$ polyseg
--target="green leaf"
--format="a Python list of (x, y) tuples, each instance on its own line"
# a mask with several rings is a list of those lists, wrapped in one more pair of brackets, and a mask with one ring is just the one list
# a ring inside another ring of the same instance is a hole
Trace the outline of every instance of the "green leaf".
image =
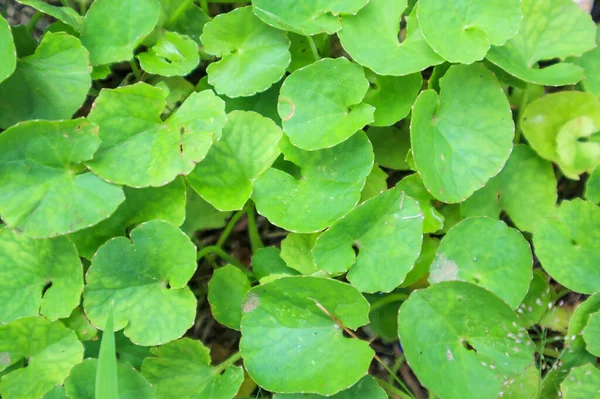
[[(141, 369), (141, 366), (144, 359), (150, 355), (150, 348), (135, 345), (124, 335), (122, 330), (114, 332), (117, 356), (120, 363), (126, 364), (138, 370)], [(101, 338), (103, 334), (101, 330), (98, 334), (100, 339), (84, 342), (85, 349), (84, 358), (97, 358), (99, 355)]]
[(324, 32), (331, 34), (337, 32), (341, 28), (340, 21), (341, 16), (347, 14), (354, 14), (366, 5), (369, 0), (347, 0), (343, 1), (329, 0), (280, 0), (276, 2), (268, 0), (253, 0), (253, 10), (256, 15), (268, 24), (279, 29), (292, 31), (304, 35), (313, 35)]
[(0, 15), (0, 83), (10, 76), (15, 70), (17, 62), (16, 60), (17, 54), (10, 26), (6, 20)]
[(425, 235), (423, 238), (423, 242), (420, 254), (413, 268), (407, 275), (400, 287), (408, 287), (418, 282), (423, 279), (428, 275), (430, 267), (434, 260), (437, 250), (439, 246), (440, 240), (431, 236)]
[(210, 304), (212, 314), (216, 321), (223, 325), (235, 330), (239, 330), (242, 313), (242, 304), (247, 292), (251, 287), (248, 277), (239, 269), (231, 265), (227, 265), (216, 270), (213, 275), (208, 284), (208, 300)]
[(183, 178), (178, 178), (163, 187), (151, 187), (139, 189), (124, 187), (125, 200), (109, 218), (89, 228), (78, 231), (70, 236), (76, 246), (80, 256), (90, 260), (99, 247), (113, 237), (125, 236), (129, 229), (149, 220), (158, 219), (164, 220), (178, 226), (182, 224), (186, 215), (186, 190)]
[(578, 199), (563, 201), (557, 210), (553, 219), (545, 219), (538, 224), (533, 237), (533, 243), (536, 250), (536, 254), (545, 270), (562, 285), (576, 292), (587, 294), (591, 294), (600, 290), (600, 271), (597, 266), (597, 261), (600, 257), (600, 232), (598, 228), (600, 224), (600, 208), (588, 202)]
[(600, 311), (591, 315), (587, 324), (583, 331), (583, 337), (587, 345), (587, 351), (595, 356), (600, 357)]
[(429, 281), (433, 284), (443, 281), (464, 281), (482, 286), (504, 300), (514, 309), (518, 307), (527, 294), (532, 277), (532, 268), (533, 262), (531, 250), (528, 243), (518, 230), (510, 228), (502, 221), (498, 221), (485, 217), (466, 218), (453, 227), (442, 240), (430, 269)]
[(35, 52), (37, 45), (36, 41), (25, 25), (18, 25), (14, 26), (10, 26), (17, 54), (17, 57), (26, 57), (31, 55)]
[(319, 53), (319, 49), (324, 49), (327, 45), (328, 35), (324, 34), (320, 34), (315, 36), (304, 36), (292, 32), (288, 32), (288, 36), (291, 44), (290, 46), (291, 60), (290, 64), (286, 70), (290, 73), (307, 66), (315, 62), (315, 56), (312, 49), (311, 39), (314, 43)]
[(254, 182), (262, 173), (270, 167), (281, 152), (277, 146), (283, 134), (281, 130), (273, 121), (254, 112), (240, 111), (232, 111), (227, 117), (220, 141), (216, 142), (206, 156), (187, 177), (188, 183), (200, 196), (221, 211), (240, 210), (251, 196)]
[(65, 393), (64, 387), (62, 386), (55, 386), (54, 388), (42, 397), (42, 399), (68, 399)]
[(74, 29), (77, 33), (81, 33), (83, 29), (83, 19), (72, 7), (59, 7), (51, 5), (41, 0), (18, 0), (18, 3), (29, 6), (62, 22)]
[(115, 89), (102, 90), (88, 118), (100, 126), (102, 144), (93, 160), (87, 163), (90, 168), (100, 176), (109, 181), (134, 187), (162, 186), (174, 180), (177, 175), (185, 175), (191, 172), (197, 163), (203, 159), (214, 142), (220, 138), (222, 129), (226, 121), (223, 102), (213, 92), (208, 90), (190, 95), (180, 108), (164, 122), (159, 118), (165, 105), (166, 94), (160, 89), (141, 82), (133, 85)]
[[(373, 377), (367, 375), (354, 385), (348, 389), (328, 397), (331, 399), (355, 399), (359, 398), (378, 399), (387, 399), (387, 395), (383, 389), (379, 387), (377, 383)], [(298, 393), (300, 394), (277, 394), (273, 396), (273, 399), (317, 399), (327, 397), (322, 395)]]
[(397, 187), (411, 197), (417, 200), (424, 216), (423, 225), (423, 233), (433, 233), (441, 230), (444, 226), (445, 219), (443, 215), (439, 213), (433, 203), (434, 199), (424, 186), (420, 176), (416, 173), (404, 177), (397, 185)]
[(367, 131), (368, 137), (372, 144), (376, 163), (387, 168), (399, 170), (411, 170), (406, 160), (410, 147), (410, 136), (408, 124), (403, 124), (400, 129), (394, 126), (384, 127), (370, 127)]
[(107, 316), (113, 300), (115, 314), (114, 331), (125, 328), (124, 332), (135, 344), (145, 346), (157, 345), (171, 341), (182, 336), (193, 323), (196, 310), (196, 300), (187, 284), (196, 269), (195, 248), (187, 236), (177, 228), (167, 222), (157, 220), (143, 223), (130, 232), (131, 241), (124, 237), (113, 238), (100, 248), (93, 257), (91, 265), (86, 275), (86, 285), (83, 296), (85, 312), (92, 323), (104, 330)]
[(372, 105), (375, 109), (373, 126), (387, 126), (392, 125), (404, 118), (408, 115), (417, 97), (422, 85), (422, 79), (421, 74), (413, 74), (399, 77), (389, 76), (380, 76), (368, 70), (366, 70), (366, 76), (370, 83), (370, 87), (364, 99), (365, 103)]
[(281, 257), (289, 267), (296, 270), (304, 275), (311, 275), (319, 272), (315, 262), (312, 250), (319, 235), (319, 233), (309, 234), (290, 233), (281, 241)]
[(479, 216), (486, 216), (498, 219), (502, 211), (506, 212), (517, 227), (523, 231), (533, 232), (537, 222), (544, 218), (553, 215), (557, 198), (557, 181), (551, 164), (538, 156), (528, 145), (516, 145), (503, 170), (483, 187), (460, 205), (462, 217)]
[(34, 119), (70, 119), (83, 103), (90, 87), (91, 83), (88, 54), (77, 38), (64, 33), (46, 33), (42, 39), (34, 54), (19, 59), (13, 74), (0, 84), (0, 107), (3, 111), (0, 115), (0, 128), (6, 128), (18, 122)]
[(598, 388), (600, 385), (600, 371), (594, 366), (588, 363), (587, 365), (575, 368), (573, 368), (566, 379), (561, 385), (562, 398), (569, 399), (591, 398), (597, 396), (600, 392)]
[(31, 121), (18, 124), (0, 134), (0, 214), (4, 222), (10, 227), (30, 237), (43, 238), (69, 233), (91, 226), (110, 216), (124, 199), (122, 189), (106, 182), (86, 171), (80, 164), (92, 158), (100, 143), (97, 127), (82, 118), (73, 120), (53, 122), (49, 121)]
[(83, 286), (83, 269), (75, 247), (67, 237), (59, 237), (51, 239), (33, 239), (17, 234), (7, 228), (1, 228), (0, 233), (0, 301), (0, 324), (5, 324), (21, 317), (34, 316), (41, 314), (52, 320), (68, 317), (79, 302)]
[[(369, 87), (369, 83), (365, 76), (363, 69), (359, 65), (352, 63), (345, 58), (341, 57), (336, 59), (326, 58), (293, 72), (284, 82), (281, 88), (278, 105), (278, 112), (283, 122), (283, 129), (293, 145), (305, 150), (315, 150), (331, 147), (343, 142), (365, 126), (373, 121), (374, 107), (362, 102)], [(322, 79), (328, 75), (331, 79)]]
[(268, 218), (270, 222), (291, 232), (311, 233), (324, 229), (352, 209), (360, 198), (360, 193), (373, 165), (372, 147), (364, 133), (360, 132), (344, 142), (334, 147), (316, 151), (305, 151), (292, 146), (284, 137), (279, 146), (287, 161), (292, 163), (295, 168), (300, 170), (300, 177), (296, 178), (290, 174), (273, 167), (269, 169), (255, 180), (252, 197), (260, 214)]
[(361, 193), (361, 197), (360, 201), (361, 203), (369, 199), (377, 196), (388, 189), (387, 181), (388, 175), (376, 164), (374, 164), (373, 168), (366, 180), (365, 185)]
[(196, 231), (223, 228), (226, 224), (226, 220), (231, 216), (231, 212), (222, 212), (215, 209), (212, 205), (205, 201), (192, 189), (188, 187), (185, 212), (185, 220), (183, 224), (180, 228), (189, 236), (193, 236)]
[(250, 111), (256, 112), (267, 118), (271, 119), (279, 126), (281, 126), (281, 119), (278, 114), (277, 107), (279, 92), (283, 79), (274, 84), (267, 90), (250, 97), (241, 97), (231, 98), (224, 96), (220, 96), (226, 103), (226, 112), (229, 113), (235, 110)]
[(95, 375), (95, 394), (89, 397), (97, 399), (117, 399), (119, 390), (123, 391), (118, 384), (117, 357), (116, 359), (115, 338), (113, 328), (113, 316), (114, 310), (111, 303), (105, 325), (105, 331), (102, 336), (96, 370), (93, 375)]
[[(100, 399), (100, 396), (94, 396), (95, 383), (94, 378), (100, 363), (97, 359), (85, 359), (83, 362), (74, 367), (71, 373), (65, 382), (65, 391), (70, 399)], [(119, 388), (119, 394), (110, 397), (116, 399), (126, 399), (130, 398), (143, 399), (154, 399), (151, 384), (136, 370), (126, 365), (118, 363), (115, 370), (118, 376)]]
[(64, 325), (75, 332), (77, 336), (80, 341), (88, 341), (92, 340), (97, 339), (98, 331), (89, 321), (84, 314), (82, 309), (78, 305), (73, 311), (69, 317), (61, 320)]
[(132, 3), (118, 0), (95, 0), (84, 17), (84, 27), (81, 37), (81, 41), (90, 53), (90, 60), (93, 66), (112, 63), (131, 59), (135, 49), (149, 33), (153, 30), (159, 19), (160, 6), (157, 0), (140, 0)]
[(523, 16), (521, 9), (521, 0), (461, 0), (448, 3), (431, 0), (420, 0), (417, 13), (423, 34), (429, 45), (443, 58), (453, 63), (469, 64), (484, 58), (491, 45), (500, 46), (517, 33)]
[(205, 25), (201, 39), (207, 53), (221, 58), (221, 60), (210, 64), (207, 69), (209, 83), (215, 87), (216, 91), (229, 97), (249, 96), (266, 90), (283, 76), (291, 60), (289, 49), (290, 43), (286, 33), (265, 24), (252, 13), (252, 8), (248, 6), (239, 8), (225, 14), (220, 14)]
[(354, 15), (347, 15), (342, 18), (342, 30), (338, 33), (342, 46), (352, 57), (355, 61), (380, 75), (402, 76), (415, 73), (434, 65), (441, 64), (444, 60), (430, 48), (423, 36), (415, 12), (405, 17), (407, 25), (405, 39), (400, 43), (399, 39), (400, 23), (408, 5), (406, 0), (395, 1), (391, 3), (385, 0), (370, 0), (368, 4), (360, 11)]
[(422, 232), (423, 216), (417, 202), (397, 188), (384, 192), (360, 205), (336, 222), (325, 232), (317, 238), (313, 251), (317, 267), (331, 274), (339, 274), (348, 271), (347, 280), (363, 292), (374, 292), (378, 291), (389, 292), (401, 284), (419, 256), (422, 242)]
[(512, 75), (524, 81), (543, 85), (558, 86), (573, 84), (584, 78), (584, 72), (582, 68), (570, 63), (562, 62), (541, 68), (537, 67), (540, 61), (559, 59), (560, 60), (570, 56), (577, 56), (595, 48), (596, 27), (589, 14), (581, 9), (572, 0), (522, 0), (523, 19), (519, 28), (519, 33), (501, 47), (492, 46), (486, 57), (490, 61)]
[(566, 91), (547, 95), (530, 103), (523, 113), (522, 125), (523, 133), (528, 141), (540, 156), (558, 164), (564, 174), (569, 178), (578, 180), (581, 173), (594, 170), (595, 165), (600, 164), (600, 143), (588, 139), (589, 136), (600, 128), (600, 99), (590, 93)]
[(517, 314), (525, 328), (529, 328), (538, 323), (547, 310), (549, 305), (552, 301), (551, 288), (549, 284), (547, 276), (540, 270), (535, 270), (526, 296), (517, 310)]
[(469, 66), (457, 65), (451, 67), (440, 81), (441, 95), (432, 90), (422, 91), (414, 106), (411, 127), (411, 141), (415, 163), (425, 185), (434, 197), (444, 202), (455, 203), (463, 201), (484, 185), (492, 177), (499, 173), (511, 153), (514, 128), (509, 104), (495, 76), (481, 65), (477, 64)]
[(577, 58), (568, 60), (583, 68), (585, 72), (585, 78), (581, 83), (581, 84), (585, 91), (592, 93), (598, 97), (600, 97), (600, 31), (597, 26), (596, 47)]
[(192, 2), (182, 2), (179, 0), (159, 0), (161, 4), (165, 20), (164, 27), (168, 29), (190, 37), (201, 47), (201, 43), (200, 38), (205, 24), (212, 19), (197, 5)]
[(463, 282), (454, 281), (435, 284), (424, 290), (414, 291), (399, 310), (399, 336), (408, 362), (421, 383), (433, 393), (446, 399), (462, 399), (466, 397), (482, 399), (494, 399), (500, 397), (503, 390), (533, 362), (534, 345), (514, 313), (507, 304), (493, 294), (478, 286)]
[(149, 73), (167, 76), (183, 76), (188, 74), (197, 67), (200, 60), (198, 53), (197, 44), (188, 36), (174, 32), (166, 31), (153, 47), (137, 56), (140, 62), (140, 66)]
[(60, 321), (52, 322), (42, 317), (30, 317), (17, 320), (0, 327), (0, 371), (5, 370), (8, 366), (21, 364), (27, 361), (27, 367), (21, 367), (17, 366), (0, 380), (0, 394), (7, 399), (22, 399), (39, 398), (53, 389), (55, 385), (61, 385), (74, 366), (83, 360), (83, 346), (77, 339), (75, 333), (67, 328)]
[(231, 365), (224, 368), (210, 366), (210, 358), (209, 351), (200, 341), (184, 338), (152, 350), (154, 355), (145, 359), (142, 368), (142, 374), (152, 385), (157, 399), (179, 398), (184, 399), (228, 399), (234, 397), (243, 381), (244, 375), (242, 368)]
[(589, 177), (586, 183), (585, 194), (585, 198), (591, 202), (596, 204), (600, 204), (600, 167), (596, 167)]
[(266, 247), (264, 248), (260, 248), (253, 253), (252, 258), (252, 269), (256, 278), (260, 280), (263, 284), (267, 279), (274, 279), (289, 275), (296, 275), (300, 274), (296, 270), (289, 268), (281, 257), (279, 248), (273, 247)]
[[(342, 329), (336, 320), (348, 328), (355, 329), (368, 323), (369, 304), (354, 287), (336, 280), (304, 276), (282, 278), (254, 288), (250, 290), (243, 305), (242, 334), (240, 349), (247, 372), (258, 385), (269, 391), (285, 393), (317, 393), (323, 395), (332, 395), (353, 385), (366, 374), (374, 353), (366, 341), (344, 337)], [(337, 319), (332, 319), (327, 312)]]

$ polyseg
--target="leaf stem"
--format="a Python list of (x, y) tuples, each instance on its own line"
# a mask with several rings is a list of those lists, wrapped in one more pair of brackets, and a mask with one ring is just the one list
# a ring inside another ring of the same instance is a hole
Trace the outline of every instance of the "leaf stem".
[(256, 222), (255, 209), (254, 204), (249, 200), (246, 211), (248, 219), (248, 233), (250, 241), (251, 247), (253, 254), (257, 250), (264, 247), (264, 245), (260, 237)]
[(207, 0), (200, 0), (200, 6), (203, 11), (208, 15), (210, 15), (209, 9), (208, 2)]
[(379, 386), (389, 393), (398, 397), (401, 399), (406, 399), (413, 398), (412, 396), (408, 396), (407, 393), (404, 392), (400, 390), (391, 384), (379, 378), (375, 377), (374, 377), (377, 382)]
[(142, 75), (141, 77), (141, 72), (139, 68), (135, 59), (133, 59), (129, 62), (133, 73), (137, 81), (141, 81)]
[(306, 36), (309, 43), (310, 49), (312, 54), (315, 59), (315, 61), (319, 61), (321, 57), (320, 56), (317, 49), (316, 45), (312, 36)]
[(242, 356), (240, 352), (236, 352), (227, 359), (215, 367), (215, 370), (217, 374), (219, 374), (228, 367), (232, 365), (242, 358)]
[(27, 31), (30, 33), (32, 33), (35, 28), (36, 25), (40, 18), (41, 18), (42, 14), (41, 12), (36, 10), (34, 14), (32, 16), (27, 26)]
[(380, 308), (390, 303), (398, 302), (407, 300), (408, 299), (408, 295), (403, 293), (395, 293), (383, 297), (371, 304), (370, 309), (371, 312)]
[(228, 223), (215, 245), (221, 248), (228, 238), (239, 220), (246, 212), (245, 208), (235, 213)]

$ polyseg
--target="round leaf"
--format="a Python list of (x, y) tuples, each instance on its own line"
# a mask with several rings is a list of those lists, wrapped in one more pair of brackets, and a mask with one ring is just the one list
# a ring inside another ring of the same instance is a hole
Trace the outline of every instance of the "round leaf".
[(510, 228), (502, 221), (498, 221), (488, 218), (467, 218), (453, 227), (442, 240), (430, 269), (429, 281), (433, 284), (442, 281), (451, 281), (456, 280), (474, 283), (483, 287), (494, 293), (505, 301), (514, 309), (518, 307), (527, 294), (532, 277), (532, 268), (533, 262), (531, 250), (528, 243), (518, 230)]
[[(581, 9), (571, 0), (522, 0), (523, 19), (516, 35), (501, 47), (492, 46), (486, 57), (490, 61), (512, 75), (524, 81), (545, 85), (558, 86), (573, 84), (584, 78), (584, 70), (574, 64), (562, 62), (542, 68), (538, 68), (538, 62), (545, 60), (563, 59), (567, 57), (580, 55), (595, 47), (596, 27), (589, 14)], [(503, 27), (502, 22), (496, 26)]]
[(445, 60), (432, 50), (423, 37), (415, 12), (406, 17), (407, 26), (405, 39), (400, 44), (399, 37), (400, 23), (407, 6), (407, 0), (402, 0), (391, 2), (384, 0), (370, 0), (366, 6), (354, 15), (347, 15), (342, 18), (342, 30), (338, 33), (342, 46), (356, 61), (380, 75), (389, 75), (398, 76), (411, 74), (425, 69), (430, 66), (440, 64)]
[(370, 83), (370, 88), (364, 98), (364, 102), (375, 107), (374, 122), (370, 125), (377, 126), (388, 126), (394, 124), (408, 115), (415, 100), (422, 86), (422, 78), (420, 74), (413, 74), (405, 76), (396, 77), (390, 76), (380, 76), (367, 70), (366, 76)]
[[(89, 64), (88, 54), (77, 38), (64, 33), (47, 33), (43, 37), (34, 54), (21, 58), (17, 61), (16, 70), (4, 81), (0, 85), (0, 107), (3, 111), (0, 115), (0, 128), (6, 128), (18, 122), (34, 119), (70, 119), (83, 103), (85, 99), (91, 84), (91, 68)], [(4, 57), (0, 57), (4, 63)]]
[(583, 337), (587, 345), (587, 351), (595, 356), (600, 357), (600, 311), (591, 315), (587, 324), (583, 331)]
[(110, 240), (96, 252), (86, 275), (86, 285), (83, 296), (86, 315), (93, 324), (103, 330), (109, 310), (114, 302), (114, 331), (124, 328), (125, 335), (138, 345), (148, 346), (157, 345), (171, 341), (182, 336), (193, 323), (196, 311), (196, 299), (187, 284), (196, 269), (195, 247), (184, 233), (167, 222), (161, 221), (152, 221), (141, 224), (130, 232), (131, 241), (124, 237), (117, 237)]
[(289, 51), (290, 43), (286, 33), (265, 24), (252, 13), (252, 8), (248, 6), (239, 8), (225, 14), (221, 14), (205, 25), (201, 39), (207, 53), (221, 58), (221, 60), (210, 64), (207, 69), (209, 83), (215, 87), (216, 91), (229, 97), (249, 96), (266, 90), (274, 83), (281, 79), (291, 61), (291, 55)]
[(521, 21), (523, 17), (521, 9), (521, 0), (456, 0), (449, 3), (432, 0), (420, 0), (417, 13), (423, 34), (430, 46), (445, 59), (453, 63), (461, 63), (468, 64), (483, 59), (491, 45), (500, 46), (517, 33)]
[(13, 73), (16, 67), (16, 49), (14, 44), (10, 26), (6, 20), (0, 15), (0, 82), (4, 81), (8, 77)]
[(248, 277), (239, 269), (231, 265), (227, 265), (215, 271), (208, 285), (208, 298), (213, 316), (219, 323), (232, 329), (239, 330), (242, 313), (242, 304), (247, 292), (251, 287)]
[(187, 176), (187, 181), (193, 189), (216, 208), (222, 211), (242, 209), (245, 204), (252, 194), (253, 184), (257, 177), (270, 167), (280, 153), (277, 145), (282, 136), (282, 131), (273, 121), (254, 112), (234, 111), (227, 115), (227, 121), (224, 127), (221, 140), (214, 144), (204, 160), (197, 165), (193, 172)]
[[(388, 398), (385, 392), (377, 383), (373, 377), (369, 376), (365, 376), (358, 382), (350, 388), (329, 397), (331, 399), (355, 399), (359, 398), (378, 399), (386, 399)], [(315, 394), (308, 394), (300, 393), (298, 394), (277, 394), (273, 396), (273, 399), (314, 399), (325, 398), (327, 397)]]
[(292, 146), (284, 137), (280, 143), (280, 147), (287, 161), (292, 162), (295, 169), (300, 169), (298, 178), (282, 170), (272, 167), (256, 179), (252, 196), (259, 213), (267, 218), (270, 222), (291, 232), (311, 233), (324, 229), (352, 209), (358, 201), (366, 179), (373, 166), (373, 157), (372, 148), (364, 132), (359, 132), (344, 142), (334, 147), (317, 151), (305, 151)]
[(468, 66), (458, 65), (452, 66), (440, 81), (441, 95), (430, 89), (422, 92), (414, 105), (411, 126), (411, 141), (415, 164), (425, 186), (433, 196), (444, 202), (455, 203), (463, 201), (484, 185), (492, 177), (499, 173), (511, 153), (514, 128), (509, 104), (495, 76), (481, 65), (476, 64)]
[[(14, 369), (3, 375), (0, 381), (0, 394), (7, 399), (22, 399), (39, 398), (53, 389), (55, 385), (61, 385), (74, 366), (83, 360), (83, 346), (77, 339), (75, 333), (67, 328), (60, 321), (52, 322), (42, 317), (29, 317), (17, 320), (0, 328), (0, 371), (4, 371), (8, 366), (15, 365)], [(19, 367), (18, 363), (23, 361), (27, 362), (27, 367)]]
[(557, 210), (554, 218), (541, 221), (534, 232), (533, 242), (536, 253), (543, 267), (553, 278), (566, 287), (576, 292), (590, 294), (600, 290), (600, 269), (596, 266), (600, 255), (600, 208), (588, 202), (578, 199), (570, 201), (563, 201)]
[(255, 0), (253, 3), (253, 11), (257, 16), (270, 25), (279, 29), (293, 31), (303, 35), (312, 35), (324, 32), (331, 34), (337, 32), (340, 28), (340, 15), (345, 14), (354, 14), (359, 10), (366, 5), (369, 0), (346, 0), (342, 1), (336, 0), (280, 0), (275, 2), (268, 0)]
[[(300, 69), (288, 76), (281, 87), (278, 105), (278, 112), (283, 122), (283, 129), (293, 145), (306, 150), (313, 150), (331, 147), (346, 140), (359, 130), (373, 121), (374, 107), (365, 103), (361, 103), (369, 87), (369, 83), (364, 74), (362, 67), (349, 61), (345, 58), (341, 57), (335, 59), (327, 58)], [(325, 75), (329, 79), (322, 79)]]
[(569, 375), (561, 385), (562, 398), (567, 399), (580, 399), (597, 397), (600, 392), (600, 370), (591, 364), (588, 364), (583, 366), (574, 368), (570, 371)]
[(537, 222), (544, 218), (553, 215), (557, 198), (557, 183), (552, 164), (540, 158), (528, 145), (516, 145), (510, 157), (501, 172), (487, 183), (485, 187), (477, 191), (469, 198), (460, 205), (462, 217), (477, 216), (486, 216), (498, 219), (502, 211), (507, 213), (518, 228), (524, 231), (533, 232)]
[(153, 47), (137, 56), (143, 69), (149, 73), (167, 76), (182, 76), (186, 75), (196, 68), (200, 60), (197, 45), (189, 36), (181, 35), (175, 32), (171, 32), (167, 31), (157, 42)]
[(240, 367), (229, 366), (224, 370), (218, 367), (212, 367), (208, 349), (199, 341), (184, 338), (152, 350), (154, 355), (145, 359), (142, 365), (142, 373), (152, 385), (157, 399), (168, 399), (172, 398), (191, 399), (201, 398), (214, 399), (222, 399), (234, 397), (243, 381), (244, 377), (243, 371)]
[(28, 236), (39, 238), (65, 234), (91, 226), (110, 216), (125, 199), (121, 188), (105, 182), (93, 174), (85, 171), (81, 163), (92, 158), (100, 143), (98, 135), (98, 127), (83, 119), (65, 121), (32, 121), (18, 124), (0, 134), (0, 214), (4, 222), (10, 227)]
[(366, 374), (373, 355), (368, 342), (344, 337), (342, 329), (338, 322), (352, 330), (368, 323), (369, 304), (354, 287), (336, 280), (313, 277), (297, 276), (278, 279), (250, 290), (243, 305), (242, 332), (240, 348), (246, 369), (254, 381), (264, 389), (275, 392), (290, 393), (304, 392), (331, 395), (350, 387)]
[(100, 176), (109, 181), (134, 187), (162, 186), (174, 180), (177, 175), (186, 175), (192, 171), (196, 163), (203, 159), (214, 142), (220, 138), (222, 129), (226, 121), (224, 109), (224, 102), (211, 91), (207, 90), (190, 95), (176, 112), (164, 122), (159, 118), (165, 105), (165, 93), (160, 89), (141, 82), (131, 86), (102, 90), (88, 118), (100, 126), (102, 144), (93, 160), (86, 163), (90, 168)]
[[(72, 369), (71, 373), (65, 382), (65, 391), (70, 399), (95, 399), (95, 394), (96, 374), (98, 363), (98, 359), (86, 359)], [(126, 399), (130, 398), (149, 399), (154, 399), (152, 388), (148, 381), (137, 371), (129, 366), (117, 362), (118, 393), (120, 394), (114, 399)]]
[[(417, 202), (396, 188), (382, 193), (360, 205), (336, 222), (316, 240), (313, 253), (318, 268), (332, 274), (339, 274), (349, 270), (347, 279), (362, 292), (391, 291), (402, 283), (417, 259), (421, 249), (423, 216)], [(359, 253), (355, 255), (355, 248)]]
[(50, 239), (31, 239), (3, 227), (0, 231), (0, 287), (0, 301), (3, 305), (0, 309), (0, 325), (19, 318), (41, 314), (52, 320), (68, 317), (79, 302), (83, 286), (83, 269), (75, 247), (67, 237), (61, 237)]
[(462, 399), (466, 397), (482, 399), (494, 399), (502, 396), (501, 392), (533, 362), (534, 345), (514, 313), (506, 303), (481, 287), (463, 282), (454, 281), (435, 284), (424, 290), (415, 291), (401, 307), (399, 313), (399, 335), (408, 363), (423, 385), (436, 395), (448, 399)]
[(90, 53), (90, 61), (94, 66), (122, 61), (131, 59), (134, 50), (141, 42), (154, 28), (158, 21), (160, 10), (160, 6), (158, 0), (142, 0), (131, 2), (116, 0), (96, 0), (91, 5), (84, 18), (84, 28), (80, 39)]

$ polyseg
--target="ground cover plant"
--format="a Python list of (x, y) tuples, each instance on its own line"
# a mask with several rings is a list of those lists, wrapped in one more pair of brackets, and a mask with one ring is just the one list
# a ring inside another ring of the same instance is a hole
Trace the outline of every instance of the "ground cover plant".
[[(3, 399), (169, 398), (380, 399), (531, 399), (600, 398), (600, 90), (600, 34), (591, 15), (572, 0), (256, 0), (249, 2), (174, 0), (64, 0), (59, 3), (18, 0), (36, 11), (28, 25), (15, 25), (0, 17), (0, 394)], [(35, 26), (40, 20), (50, 23), (41, 33)]]

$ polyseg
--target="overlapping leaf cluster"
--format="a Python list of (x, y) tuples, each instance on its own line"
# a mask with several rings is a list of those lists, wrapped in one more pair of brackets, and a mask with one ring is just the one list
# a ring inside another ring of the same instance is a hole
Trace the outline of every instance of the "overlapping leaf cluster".
[[(18, 0), (54, 19), (37, 43), (25, 27), (11, 26), (0, 16), (0, 305), (0, 395), (4, 398), (91, 398), (100, 379), (99, 334), (115, 332), (117, 396), (141, 398), (245, 398), (255, 388), (278, 399), (414, 397), (396, 375), (397, 386), (368, 374), (375, 359), (386, 367), (370, 341), (401, 342), (402, 355), (422, 385), (438, 398), (595, 398), (600, 384), (600, 194), (600, 35), (591, 17), (571, 0), (277, 0), (257, 0), (238, 8), (175, 0), (76, 0), (77, 10), (36, 0)], [(238, 353), (213, 366), (209, 349), (187, 332), (195, 324), (198, 305), (207, 299), (216, 322), (241, 333)], [(250, 268), (222, 249), (233, 225), (246, 214), (253, 253)], [(263, 248), (255, 212), (286, 237)], [(215, 245), (199, 249), (201, 231), (223, 227), (232, 218)], [(215, 269), (207, 285), (198, 277), (210, 263)], [(567, 306), (553, 306), (561, 297), (577, 298)], [(215, 254), (232, 264), (219, 266)]]

